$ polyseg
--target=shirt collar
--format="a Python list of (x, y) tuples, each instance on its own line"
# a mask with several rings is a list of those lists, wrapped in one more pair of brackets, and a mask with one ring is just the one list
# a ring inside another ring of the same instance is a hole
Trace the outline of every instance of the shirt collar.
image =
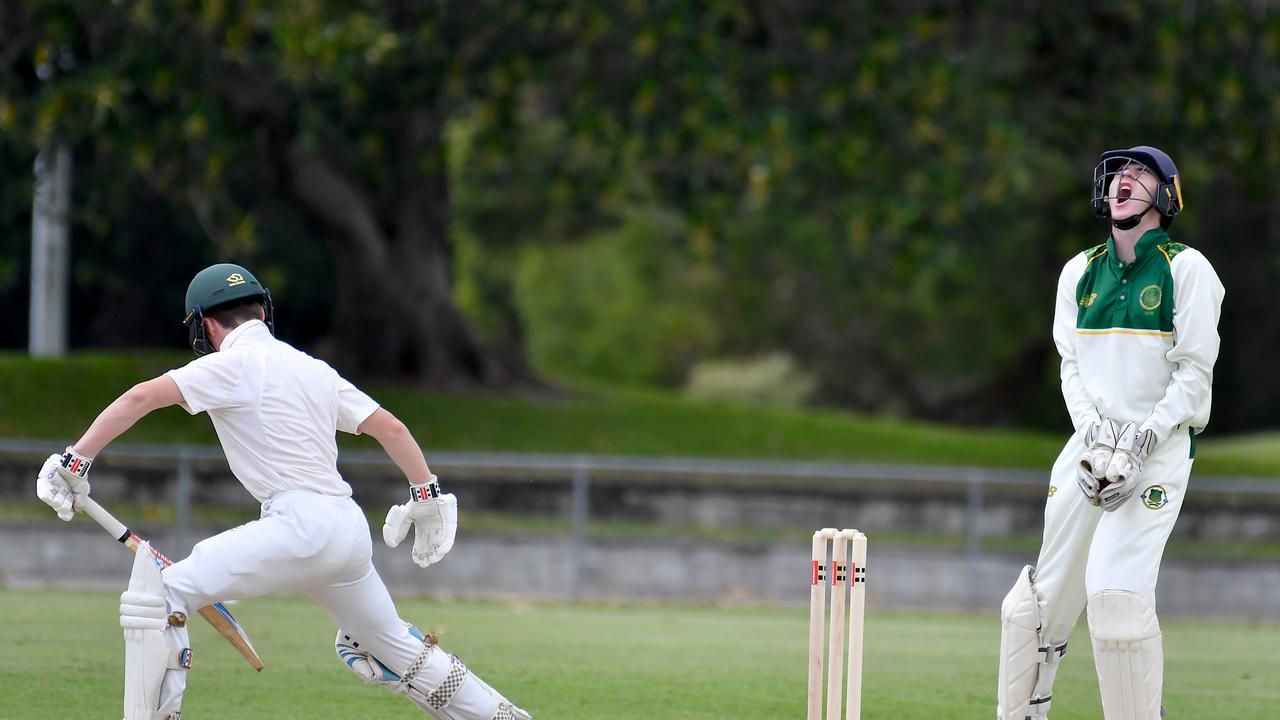
[(241, 341), (242, 338), (253, 338), (270, 334), (264, 323), (258, 320), (251, 320), (243, 323), (232, 330), (223, 340), (219, 348), (219, 351), (225, 350)]
[[(1135, 264), (1143, 260), (1145, 256), (1153, 252), (1156, 245), (1166, 242), (1169, 238), (1164, 229), (1156, 228), (1147, 231), (1141, 236), (1135, 246)], [(1118, 259), (1113, 235), (1108, 235), (1107, 248), (1111, 257)]]

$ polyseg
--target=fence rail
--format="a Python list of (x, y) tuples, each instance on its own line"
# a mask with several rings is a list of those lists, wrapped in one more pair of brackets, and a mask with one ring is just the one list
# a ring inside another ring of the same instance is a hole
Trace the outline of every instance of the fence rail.
[[(481, 474), (501, 478), (544, 477), (566, 481), (571, 486), (568, 594), (575, 599), (581, 595), (591, 487), (593, 483), (656, 480), (696, 485), (732, 480), (735, 485), (771, 484), (784, 480), (789, 489), (856, 489), (861, 485), (890, 483), (920, 486), (957, 486), (965, 495), (965, 561), (975, 569), (979, 562), (983, 535), (982, 518), (986, 487), (1035, 489), (1046, 486), (1047, 470), (1006, 469), (969, 466), (710, 458), (617, 456), (585, 454), (432, 451), (428, 458), (432, 468), (443, 474)], [(225, 465), (224, 453), (218, 446), (133, 444), (113, 444), (103, 459), (116, 466), (157, 463), (176, 469), (174, 544), (181, 547), (188, 533), (196, 463)], [(1251, 477), (1196, 475), (1196, 495), (1232, 495), (1280, 501), (1280, 479)], [(63, 444), (57, 441), (0, 438), (0, 461), (20, 461), (36, 463)], [(380, 450), (340, 450), (338, 463), (342, 467), (396, 471), (393, 462)], [(978, 597), (977, 586), (971, 588), (971, 597)]]

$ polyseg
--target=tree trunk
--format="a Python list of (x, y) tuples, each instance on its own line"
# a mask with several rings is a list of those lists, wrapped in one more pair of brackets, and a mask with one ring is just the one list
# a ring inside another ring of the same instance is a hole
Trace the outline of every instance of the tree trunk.
[(317, 282), (331, 282), (338, 297), (330, 331), (316, 350), (345, 372), (362, 375), (412, 377), (437, 386), (511, 386), (542, 387), (519, 354), (497, 355), (483, 345), (472, 331), (451, 295), (448, 181), (444, 162), (443, 133), (446, 112), (421, 105), (399, 109), (396, 126), (402, 129), (393, 165), (387, 169), (395, 179), (393, 197), (372, 197), (358, 179), (300, 139), (296, 121), (281, 94), (267, 79), (268, 74), (243, 64), (227, 64), (218, 74), (218, 91), (234, 114), (265, 131), (269, 166), (285, 190), (307, 214), (324, 225), (336, 268), (333, 279), (317, 278)]
[(438, 386), (497, 386), (534, 381), (521, 359), (494, 356), (475, 336), (451, 296), (447, 177), (442, 173), (399, 189), (400, 199), (394, 217), (379, 217), (376, 204), (350, 179), (316, 153), (295, 143), (288, 154), (290, 190), (302, 206), (331, 230), (327, 234), (335, 263), (336, 308), (331, 330), (318, 350), (342, 369), (356, 374), (413, 377)]

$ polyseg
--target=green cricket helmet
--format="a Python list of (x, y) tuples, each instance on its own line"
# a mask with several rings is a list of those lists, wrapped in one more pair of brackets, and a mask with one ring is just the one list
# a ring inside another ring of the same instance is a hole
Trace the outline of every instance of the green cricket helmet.
[(187, 328), (191, 348), (199, 357), (215, 350), (208, 341), (203, 323), (205, 314), (234, 305), (257, 301), (263, 304), (265, 312), (265, 324), (274, 335), (274, 315), (270, 292), (258, 282), (255, 276), (242, 266), (230, 263), (220, 263), (208, 267), (196, 274), (189, 285), (185, 298), (186, 317), (183, 321)]

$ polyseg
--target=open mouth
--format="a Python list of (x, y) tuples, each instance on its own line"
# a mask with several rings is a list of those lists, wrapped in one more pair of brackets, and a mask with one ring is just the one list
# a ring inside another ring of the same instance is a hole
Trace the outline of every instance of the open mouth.
[(1133, 187), (1131, 183), (1121, 183), (1117, 189), (1116, 202), (1117, 206), (1123, 205), (1132, 197)]

